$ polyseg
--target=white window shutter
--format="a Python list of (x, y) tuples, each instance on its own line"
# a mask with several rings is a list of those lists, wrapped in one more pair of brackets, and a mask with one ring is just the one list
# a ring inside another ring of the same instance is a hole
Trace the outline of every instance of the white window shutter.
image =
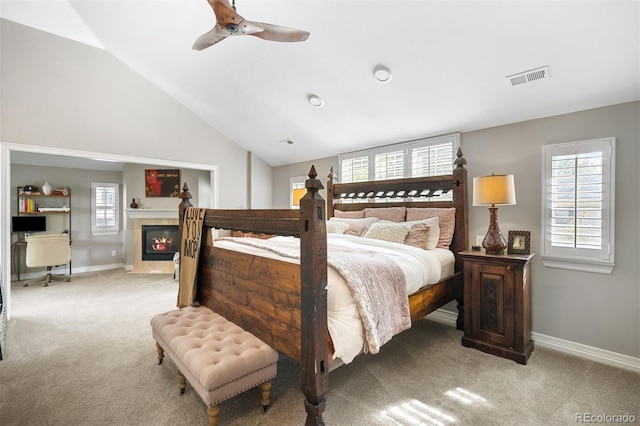
[(615, 138), (543, 146), (544, 163), (543, 236), (543, 263), (548, 266), (597, 272), (610, 273), (614, 264), (613, 242), (614, 232), (614, 200)]
[(96, 235), (103, 234), (114, 234), (119, 232), (119, 208), (120, 204), (119, 195), (119, 185), (112, 183), (102, 183), (92, 182), (92, 233)]

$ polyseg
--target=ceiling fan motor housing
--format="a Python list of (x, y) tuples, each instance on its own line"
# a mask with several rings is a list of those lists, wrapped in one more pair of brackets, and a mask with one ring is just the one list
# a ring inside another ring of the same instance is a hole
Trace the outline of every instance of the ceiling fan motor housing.
[(230, 23), (226, 25), (226, 29), (231, 33), (234, 34), (239, 32), (240, 31), (240, 27), (236, 24)]

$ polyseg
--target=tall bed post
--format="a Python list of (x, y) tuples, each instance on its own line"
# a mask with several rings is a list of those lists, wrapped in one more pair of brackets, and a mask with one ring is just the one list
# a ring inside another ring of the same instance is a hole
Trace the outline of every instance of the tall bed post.
[(331, 166), (330, 171), (327, 177), (327, 192), (326, 190), (327, 196), (326, 206), (327, 211), (326, 216), (327, 214), (327, 219), (333, 217), (333, 209), (334, 203), (333, 192), (333, 188), (335, 177), (333, 166)]
[(306, 426), (324, 425), (323, 416), (325, 405), (325, 395), (328, 390), (328, 338), (327, 313), (327, 244), (325, 216), (325, 202), (318, 191), (324, 187), (319, 180), (314, 166), (312, 166), (305, 184), (307, 192), (300, 202), (300, 228), (301, 256), (300, 260), (301, 286), (301, 387), (306, 398), (305, 407), (307, 413)]
[[(464, 165), (468, 162), (463, 157), (463, 153), (459, 147), (456, 154), (457, 158), (454, 162), (455, 167), (452, 178), (453, 182), (453, 191), (454, 193), (453, 200), (456, 211), (464, 212), (464, 214), (457, 214), (455, 226), (455, 240), (453, 247), (458, 251), (462, 251), (468, 249), (468, 219), (467, 200), (468, 194), (466, 182), (467, 182), (467, 171)], [(462, 271), (462, 259), (458, 256), (456, 251), (456, 260), (455, 271)]]
[[(454, 243), (456, 259), (455, 270), (459, 272), (463, 271), (462, 259), (457, 253), (468, 248), (468, 218), (467, 199), (468, 195), (467, 186), (467, 169), (463, 166), (467, 163), (460, 148), (459, 147), (456, 154), (457, 158), (454, 162), (456, 166), (453, 172), (453, 176), (454, 206), (457, 211), (464, 211), (462, 215), (456, 214), (455, 233), (455, 241)], [(464, 300), (463, 295), (456, 297), (458, 313), (456, 324), (457, 330), (464, 330)]]
[(182, 232), (184, 213), (188, 207), (192, 207), (192, 203), (189, 201), (192, 197), (190, 193), (189, 194), (189, 189), (186, 181), (183, 185), (182, 192), (178, 195), (181, 200), (179, 205), (179, 209), (178, 214), (179, 212), (178, 235), (178, 241), (181, 242), (182, 240)]

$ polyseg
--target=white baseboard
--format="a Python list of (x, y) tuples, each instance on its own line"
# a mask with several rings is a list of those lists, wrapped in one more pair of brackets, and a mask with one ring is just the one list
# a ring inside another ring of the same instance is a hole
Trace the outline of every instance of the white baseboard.
[[(540, 333), (532, 332), (532, 338), (536, 346), (543, 347), (609, 365), (638, 373), (640, 373), (640, 358), (633, 357), (586, 345), (546, 335)], [(426, 317), (429, 319), (449, 326), (456, 327), (457, 313), (442, 309), (438, 309)]]
[(98, 265), (83, 267), (73, 267), (73, 274), (78, 273), (95, 272), (108, 270), (119, 269), (123, 269), (125, 265), (122, 263), (116, 263), (112, 264)]
[(594, 361), (621, 368), (635, 372), (640, 374), (640, 358), (637, 358), (582, 344), (545, 335), (540, 333), (532, 332), (532, 338), (536, 345)]
[[(72, 267), (72, 274), (84, 273), (89, 272), (95, 272), (107, 270), (120, 269), (124, 268), (124, 263), (116, 263), (114, 264), (96, 265), (92, 266), (82, 267)], [(20, 273), (20, 279), (23, 280), (34, 279), (42, 276), (42, 277), (46, 274), (46, 270), (42, 270), (38, 272)], [(56, 267), (52, 268), (51, 273), (54, 274), (68, 274), (70, 270), (66, 267)], [(18, 279), (16, 274), (11, 276), (11, 280), (14, 281)]]
[(442, 309), (437, 309), (437, 310), (428, 315), (427, 318), (436, 322), (444, 324), (449, 326), (456, 327), (457, 317), (457, 313)]

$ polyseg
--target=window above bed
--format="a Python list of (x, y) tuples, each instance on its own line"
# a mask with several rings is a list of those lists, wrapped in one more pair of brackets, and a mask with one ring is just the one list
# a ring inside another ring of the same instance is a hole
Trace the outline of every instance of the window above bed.
[(459, 146), (459, 134), (453, 134), (433, 138), (423, 139), (366, 150), (343, 154), (339, 156), (340, 183), (346, 183), (373, 180), (380, 180), (441, 175), (451, 173), (456, 152)]

